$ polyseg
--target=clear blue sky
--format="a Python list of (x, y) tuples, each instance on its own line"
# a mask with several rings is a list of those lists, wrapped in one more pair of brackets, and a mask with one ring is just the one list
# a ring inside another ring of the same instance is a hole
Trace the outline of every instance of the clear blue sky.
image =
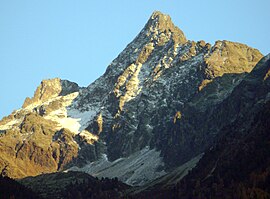
[(154, 10), (159, 10), (170, 15), (174, 22), (185, 34), (189, 40), (204, 40), (213, 44), (217, 40), (228, 40), (240, 42), (259, 49), (264, 54), (270, 53), (270, 0), (228, 0), (224, 1), (208, 0), (203, 1), (199, 0), (188, 1), (176, 0), (112, 0), (46, 0), (42, 1), (32, 0), (0, 0), (0, 67), (1, 71), (0, 86), (0, 118), (11, 113), (15, 109), (19, 108), (27, 96), (32, 97), (36, 88), (43, 79), (58, 77), (76, 82), (81, 86), (87, 86), (102, 74), (110, 63), (141, 30)]

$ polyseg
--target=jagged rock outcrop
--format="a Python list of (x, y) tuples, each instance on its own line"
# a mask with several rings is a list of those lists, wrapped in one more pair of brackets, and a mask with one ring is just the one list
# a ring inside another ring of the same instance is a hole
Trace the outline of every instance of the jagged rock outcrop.
[(221, 76), (225, 74), (232, 73), (237, 73), (250, 72), (256, 64), (262, 57), (261, 53), (257, 49), (253, 49), (243, 44), (233, 42), (225, 41), (217, 41), (212, 48), (210, 53), (205, 57), (205, 61), (207, 65), (206, 73), (208, 77), (216, 77)]
[(58, 78), (54, 78), (56, 79), (44, 80), (43, 80), (36, 90), (33, 98), (32, 99), (28, 98), (27, 97), (22, 107), (25, 108), (29, 105), (35, 103), (44, 102), (49, 100), (52, 98), (59, 96), (63, 96), (74, 92), (79, 91), (79, 86), (75, 83), (65, 80), (61, 80)]
[[(43, 127), (46, 122), (50, 124), (50, 130), (46, 139), (50, 140), (45, 146), (44, 153), (52, 162), (42, 164), (42, 169), (30, 174), (23, 172), (17, 177), (55, 171), (74, 166), (72, 169), (87, 171), (92, 174), (109, 175), (116, 173), (121, 169), (123, 174), (120, 179), (131, 184), (143, 184), (164, 174), (174, 167), (180, 165), (201, 153), (212, 144), (218, 135), (220, 129), (232, 122), (231, 114), (220, 114), (222, 119), (218, 117), (215, 111), (220, 107), (221, 113), (223, 109), (220, 104), (233, 93), (234, 89), (253, 68), (262, 57), (261, 53), (257, 50), (242, 44), (226, 41), (219, 41), (213, 46), (203, 41), (196, 42), (187, 40), (182, 31), (173, 24), (170, 17), (159, 12), (154, 12), (145, 26), (138, 35), (108, 67), (104, 74), (86, 88), (80, 88), (77, 84), (57, 79), (43, 81), (35, 93), (34, 97), (25, 101), (22, 109), (16, 111), (0, 122), (2, 146), (5, 147), (7, 132), (11, 135), (17, 131), (20, 138), (22, 132), (23, 122), (28, 114), (34, 114), (42, 119), (33, 122)], [(16, 156), (7, 153), (7, 159), (16, 160)], [(9, 150), (13, 151), (17, 138), (10, 145)], [(150, 157), (154, 157), (155, 164), (149, 164)], [(33, 128), (26, 128), (25, 133), (31, 133)], [(35, 131), (27, 140), (32, 138), (36, 133)], [(64, 136), (59, 136), (59, 132), (64, 132)]]

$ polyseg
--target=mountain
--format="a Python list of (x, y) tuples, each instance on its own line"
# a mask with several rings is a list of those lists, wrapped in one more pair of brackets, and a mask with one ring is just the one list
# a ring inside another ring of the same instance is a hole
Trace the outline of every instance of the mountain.
[[(183, 32), (173, 24), (170, 17), (160, 12), (154, 12), (140, 33), (107, 68), (103, 75), (87, 87), (80, 87), (75, 83), (65, 80), (57, 79), (43, 80), (36, 90), (34, 96), (26, 99), (21, 109), (15, 111), (0, 121), (0, 169), (5, 168), (6, 175), (15, 178), (19, 178), (64, 170), (83, 171), (98, 177), (117, 177), (122, 181), (130, 185), (144, 185), (175, 170), (184, 165), (185, 175), (187, 171), (195, 167), (203, 153), (217, 141), (222, 134), (222, 129), (234, 123), (242, 109), (257, 112), (253, 106), (259, 100), (248, 96), (254, 96), (247, 87), (241, 87), (250, 78), (249, 74), (263, 56), (259, 51), (246, 45), (229, 41), (217, 41), (214, 45), (201, 41), (196, 42), (187, 40)], [(246, 104), (242, 103), (242, 95), (247, 95)], [(184, 164), (191, 160), (192, 164)]]
[(234, 114), (236, 119), (230, 124), (221, 129), (219, 137), (213, 145), (206, 150), (204, 155), (194, 169), (180, 181), (176, 185), (166, 186), (165, 181), (161, 184), (150, 187), (137, 195), (136, 198), (146, 198), (150, 196), (156, 198), (241, 198), (270, 198), (270, 161), (269, 157), (270, 147), (269, 125), (270, 107), (270, 97), (269, 99), (270, 85), (269, 73), (270, 69), (270, 54), (261, 60), (251, 73), (245, 77), (232, 93), (221, 105), (229, 112), (236, 111)]

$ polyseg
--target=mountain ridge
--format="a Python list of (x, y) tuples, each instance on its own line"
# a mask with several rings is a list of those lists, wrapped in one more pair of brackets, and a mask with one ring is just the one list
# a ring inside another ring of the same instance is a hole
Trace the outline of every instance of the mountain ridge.
[[(217, 41), (213, 46), (203, 41), (196, 42), (187, 40), (182, 31), (174, 25), (169, 16), (155, 11), (140, 33), (119, 55), (107, 68), (104, 74), (95, 81), (86, 87), (80, 87), (75, 83), (58, 79), (44, 80), (37, 89), (32, 99), (26, 99), (22, 108), (16, 111), (0, 122), (1, 138), (0, 150), (6, 158), (0, 161), (2, 167), (9, 165), (9, 176), (14, 177), (20, 177), (74, 168), (95, 175), (92, 170), (105, 176), (116, 171), (132, 159), (132, 170), (126, 169), (119, 179), (132, 185), (143, 185), (168, 172), (172, 169), (183, 164), (203, 152), (214, 142), (221, 128), (231, 123), (230, 118), (221, 120), (215, 116), (215, 111), (242, 81), (263, 56), (258, 50), (239, 43), (226, 41)], [(20, 170), (22, 166), (12, 162), (25, 162), (34, 168), (32, 172), (27, 174)], [(148, 162), (146, 157), (151, 154), (157, 161), (155, 165)], [(39, 150), (46, 154), (46, 157), (38, 157), (41, 153), (31, 153)], [(145, 176), (137, 175), (141, 169), (145, 172)], [(203, 121), (212, 121), (210, 127)], [(40, 139), (47, 140), (41, 143)]]

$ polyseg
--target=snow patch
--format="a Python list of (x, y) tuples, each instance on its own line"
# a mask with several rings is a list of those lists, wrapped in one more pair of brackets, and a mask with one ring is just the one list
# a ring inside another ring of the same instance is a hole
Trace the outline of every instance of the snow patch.
[(97, 110), (81, 111), (74, 109), (69, 109), (68, 106), (70, 106), (74, 103), (74, 99), (78, 96), (79, 92), (75, 92), (73, 93), (68, 95), (60, 98), (65, 102), (62, 103), (63, 107), (60, 108), (54, 111), (53, 111), (46, 116), (45, 115), (45, 119), (48, 119), (57, 122), (59, 128), (65, 128), (76, 134), (78, 134), (87, 127), (87, 126), (97, 113)]
[(12, 120), (3, 125), (0, 125), (0, 130), (6, 130), (10, 129), (15, 125), (21, 122), (21, 120), (15, 119)]
[(89, 125), (90, 121), (92, 121), (96, 115), (97, 115), (98, 111), (97, 109), (87, 110), (89, 111), (82, 111), (84, 112), (77, 110), (79, 109), (67, 109), (67, 116), (74, 119), (79, 123), (80, 127), (79, 126), (78, 131), (82, 131), (83, 130)]

